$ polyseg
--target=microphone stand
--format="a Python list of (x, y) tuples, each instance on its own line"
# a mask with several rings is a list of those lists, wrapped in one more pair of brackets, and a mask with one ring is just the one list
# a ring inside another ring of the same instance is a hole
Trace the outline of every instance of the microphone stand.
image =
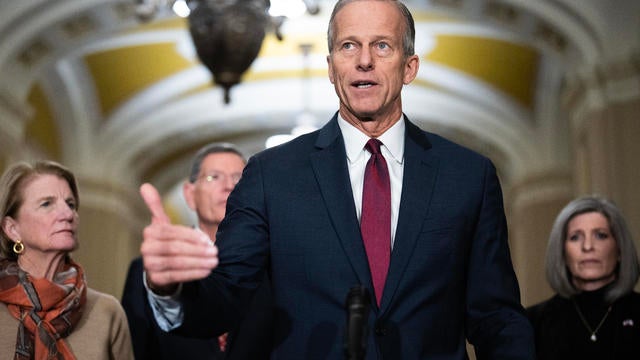
[(368, 334), (368, 318), (370, 306), (370, 297), (367, 288), (361, 285), (356, 285), (350, 289), (346, 299), (347, 319), (347, 323), (345, 343), (345, 358), (348, 360), (364, 360)]

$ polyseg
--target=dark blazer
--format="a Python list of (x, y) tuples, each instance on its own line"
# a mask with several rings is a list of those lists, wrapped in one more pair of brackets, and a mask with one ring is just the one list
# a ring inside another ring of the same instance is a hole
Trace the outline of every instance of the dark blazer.
[(229, 333), (227, 340), (227, 346), (225, 350), (225, 360), (253, 360), (268, 359), (273, 345), (274, 307), (269, 281), (267, 277), (263, 280), (253, 296), (248, 310), (238, 324)]
[[(533, 326), (536, 339), (536, 349), (539, 360), (554, 360), (577, 359), (585, 360), (594, 359), (620, 360), (625, 359), (640, 359), (640, 294), (631, 292), (616, 300), (611, 306), (611, 310), (597, 332), (597, 342), (592, 342), (589, 338), (590, 333), (582, 322), (571, 299), (564, 298), (557, 294), (543, 302), (527, 308), (527, 314)], [(586, 292), (576, 296), (576, 300), (593, 330), (602, 319), (609, 305), (604, 299), (604, 292), (601, 292), (601, 298), (597, 300), (599, 289), (594, 292)], [(590, 308), (596, 313), (588, 313)], [(586, 312), (584, 305), (588, 305)]]
[(165, 332), (157, 326), (149, 303), (147, 299), (147, 294), (142, 280), (143, 272), (142, 258), (138, 257), (131, 262), (126, 281), (121, 302), (128, 319), (135, 356), (136, 360), (155, 359), (164, 359), (168, 360), (183, 359), (223, 359), (223, 354), (219, 349), (217, 337), (212, 335), (205, 339), (185, 337), (179, 334)]
[(139, 360), (150, 359), (200, 359), (251, 360), (268, 359), (272, 347), (273, 327), (273, 304), (268, 279), (262, 282), (252, 299), (252, 305), (242, 321), (230, 331), (227, 340), (227, 347), (224, 353), (220, 351), (217, 338), (214, 334), (202, 338), (186, 336), (175, 332), (168, 333), (159, 328), (154, 318), (142, 279), (143, 269), (142, 259), (138, 257), (131, 262), (122, 298), (122, 304), (128, 319), (134, 350), (135, 358)]
[[(228, 199), (227, 216), (219, 228), (217, 242), (220, 252), (220, 266), (205, 280), (186, 284), (183, 292), (185, 320), (181, 330), (190, 334), (223, 331), (225, 326), (231, 326), (241, 309), (242, 298), (259, 284), (264, 270), (269, 271), (276, 310), (272, 359), (342, 359), (347, 314), (344, 303), (350, 288), (359, 283), (368, 288), (374, 305), (372, 282), (353, 201), (343, 138), (335, 117), (321, 129), (255, 155), (249, 160), (241, 180)], [(518, 285), (511, 263), (501, 191), (494, 167), (488, 159), (438, 136), (422, 131), (406, 119), (406, 132), (403, 185), (395, 243), (380, 308), (373, 305), (370, 312), (366, 359), (466, 359), (465, 337), (474, 344), (479, 359), (534, 359), (533, 332), (520, 303)]]

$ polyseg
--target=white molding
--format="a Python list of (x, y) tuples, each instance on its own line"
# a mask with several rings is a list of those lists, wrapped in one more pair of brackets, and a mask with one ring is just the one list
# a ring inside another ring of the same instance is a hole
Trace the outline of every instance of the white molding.
[(574, 191), (570, 178), (564, 179), (555, 179), (551, 176), (545, 176), (541, 181), (529, 183), (519, 187), (516, 184), (516, 188), (511, 188), (509, 193), (513, 199), (511, 207), (516, 208), (526, 208), (531, 205), (537, 203), (546, 202), (558, 199), (572, 198)]

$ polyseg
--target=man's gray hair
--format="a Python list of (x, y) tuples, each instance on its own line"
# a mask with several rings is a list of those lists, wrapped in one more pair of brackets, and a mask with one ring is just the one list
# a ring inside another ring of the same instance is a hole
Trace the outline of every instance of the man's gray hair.
[[(405, 25), (405, 30), (402, 39), (404, 57), (409, 57), (415, 54), (415, 25), (413, 17), (410, 11), (402, 2), (395, 0), (376, 0), (379, 1), (388, 1), (392, 3), (396, 6), (403, 16)], [(347, 4), (357, 1), (366, 1), (364, 0), (338, 0), (333, 9), (330, 19), (327, 34), (328, 50), (331, 55), (334, 46), (336, 29), (335, 18), (336, 14)]]
[(189, 178), (189, 182), (194, 184), (197, 180), (201, 169), (201, 165), (205, 157), (211, 154), (218, 153), (230, 153), (238, 155), (246, 164), (246, 160), (243, 154), (231, 143), (218, 142), (216, 143), (211, 143), (199, 149), (193, 158)]

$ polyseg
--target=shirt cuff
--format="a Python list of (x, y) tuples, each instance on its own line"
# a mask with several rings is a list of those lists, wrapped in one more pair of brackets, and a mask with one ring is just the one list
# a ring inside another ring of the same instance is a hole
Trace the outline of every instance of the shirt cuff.
[(180, 283), (174, 293), (166, 296), (158, 295), (153, 292), (149, 287), (146, 280), (146, 272), (143, 270), (143, 283), (146, 290), (148, 300), (155, 318), (156, 322), (161, 329), (166, 332), (173, 330), (181, 325), (184, 317), (182, 305), (179, 299), (182, 289), (182, 284)]

